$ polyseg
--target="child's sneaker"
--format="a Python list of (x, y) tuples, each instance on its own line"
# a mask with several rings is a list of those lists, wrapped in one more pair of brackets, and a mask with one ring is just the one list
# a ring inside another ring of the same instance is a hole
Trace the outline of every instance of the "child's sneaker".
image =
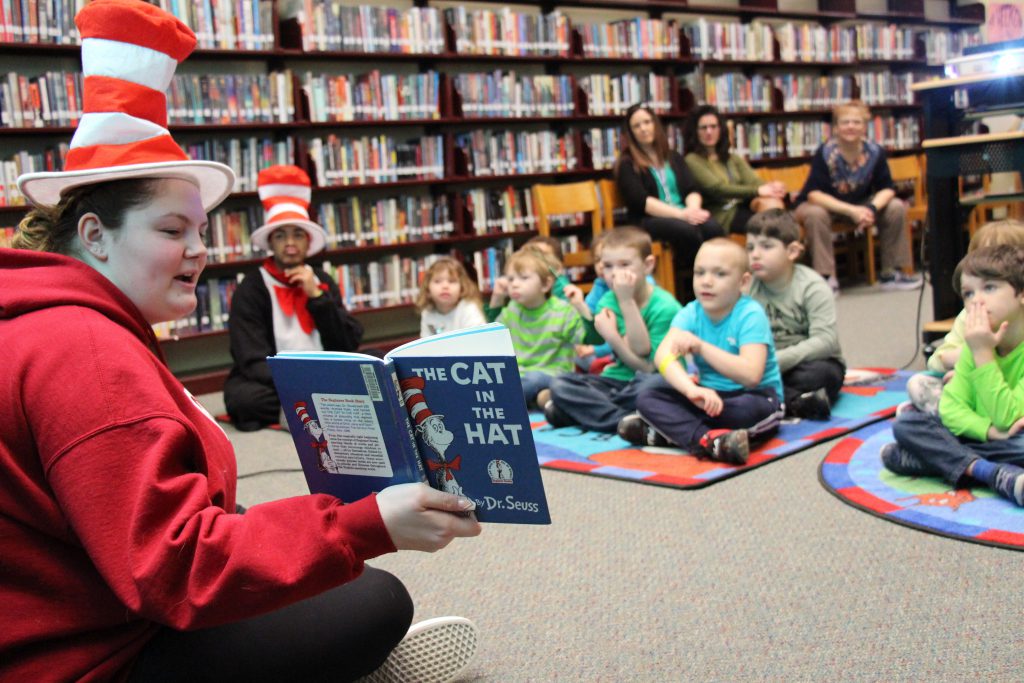
[(567, 414), (557, 406), (553, 400), (549, 400), (543, 407), (543, 412), (546, 420), (551, 428), (559, 428), (574, 425), (575, 421)]
[(801, 394), (792, 401), (787, 407), (787, 411), (791, 416), (806, 419), (823, 421), (830, 419), (831, 407), (827, 393), (823, 387), (817, 390)]
[(380, 668), (361, 680), (367, 683), (442, 683), (452, 680), (472, 658), (475, 652), (477, 640), (476, 627), (470, 620), (460, 617), (449, 616), (431, 619), (412, 625), (404, 638), (390, 654)]
[(543, 410), (547, 403), (552, 400), (551, 395), (551, 390), (546, 388), (539, 391), (536, 397), (536, 403), (539, 409)]
[(637, 413), (633, 413), (622, 418), (618, 425), (617, 431), (619, 436), (631, 444), (664, 447), (671, 445), (669, 441), (659, 433)]
[(992, 488), (1005, 498), (1013, 502), (1019, 506), (1024, 506), (1024, 469), (1011, 464), (999, 464), (997, 468)]
[(699, 446), (707, 456), (713, 460), (735, 465), (745, 465), (749, 456), (749, 439), (747, 430), (743, 429), (734, 430), (718, 429), (709, 431), (700, 439)]
[(918, 274), (914, 274), (908, 275), (899, 270), (895, 270), (882, 273), (878, 276), (878, 286), (884, 290), (912, 290), (920, 288), (923, 284), (923, 278)]
[(929, 468), (914, 454), (902, 448), (895, 442), (889, 442), (880, 449), (880, 457), (883, 465), (892, 472), (903, 475), (916, 477), (921, 476), (929, 476), (933, 474), (933, 470)]

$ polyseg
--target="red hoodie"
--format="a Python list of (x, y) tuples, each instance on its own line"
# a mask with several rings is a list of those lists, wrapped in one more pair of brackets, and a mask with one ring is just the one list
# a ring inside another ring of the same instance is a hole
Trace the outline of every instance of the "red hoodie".
[(330, 495), (309, 495), (252, 506), (244, 515), (235, 515), (236, 468), (232, 447), (222, 430), (167, 370), (152, 331), (130, 300), (108, 280), (81, 261), (57, 255), (0, 248), (0, 344), (5, 358), (0, 384), (0, 680), (122, 680), (128, 675), (134, 658), (163, 624), (181, 630), (209, 627), (265, 613), (349, 581), (362, 571), (364, 560), (395, 550), (372, 497), (344, 507)]

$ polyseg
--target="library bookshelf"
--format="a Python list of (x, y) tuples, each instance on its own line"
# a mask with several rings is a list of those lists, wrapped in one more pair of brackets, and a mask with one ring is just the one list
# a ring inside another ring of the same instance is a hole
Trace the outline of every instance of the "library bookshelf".
[[(261, 261), (248, 250), (248, 231), (263, 223), (254, 183), (259, 168), (274, 163), (297, 163), (314, 178), (313, 215), (332, 235), (323, 257), (345, 290), (347, 303), (365, 323), (368, 345), (384, 349), (415, 334), (417, 318), (413, 305), (417, 275), (438, 255), (453, 254), (464, 261), (486, 291), (510, 251), (536, 233), (529, 189), (533, 184), (611, 176), (624, 109), (637, 100), (650, 101), (667, 123), (674, 143), (681, 144), (681, 125), (697, 102), (717, 104), (729, 122), (736, 149), (759, 165), (803, 164), (827, 133), (832, 104), (856, 96), (871, 104), (873, 135), (894, 153), (919, 153), (921, 111), (908, 86), (933, 74), (939, 61), (965, 42), (985, 18), (982, 5), (957, 6), (956, 0), (892, 0), (870, 8), (849, 0), (809, 0), (799, 10), (772, 0), (693, 4), (680, 0), (564, 0), (508, 4), (487, 0), (462, 5), (446, 0), (379, 0), (373, 7), (303, 2), (297, 18), (282, 18), (270, 0), (237, 3), (197, 0), (195, 4), (174, 3), (200, 38), (200, 47), (179, 67), (180, 89), (169, 93), (170, 130), (194, 158), (216, 158), (233, 166), (241, 179), (235, 193), (211, 217), (214, 244), (204, 277), (209, 298), (193, 318), (159, 330), (172, 369), (205, 391), (216, 385), (228, 363), (226, 328), (231, 284)], [(12, 177), (27, 169), (57, 168), (74, 128), (79, 48), (69, 23), (76, 1), (18, 3), (22, 28), (15, 32), (14, 4), (3, 0), (0, 59), (11, 71), (0, 83), (0, 155), (4, 177), (0, 226), (14, 226), (25, 211), (12, 187)], [(572, 248), (586, 245), (589, 236), (570, 221), (555, 232)], [(61, 21), (65, 29), (44, 36), (41, 27)], [(33, 25), (24, 10), (47, 5)]]

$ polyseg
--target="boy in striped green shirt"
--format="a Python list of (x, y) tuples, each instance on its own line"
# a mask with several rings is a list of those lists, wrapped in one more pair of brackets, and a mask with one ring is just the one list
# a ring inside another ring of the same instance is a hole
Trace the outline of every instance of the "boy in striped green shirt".
[(551, 294), (555, 279), (548, 258), (537, 250), (525, 249), (514, 253), (506, 265), (505, 275), (510, 302), (501, 311), (496, 320), (509, 329), (518, 362), (525, 400), (529, 406), (534, 403), (540, 390), (548, 388), (554, 376), (574, 370), (575, 345), (582, 343), (585, 332), (580, 316), (571, 305)]

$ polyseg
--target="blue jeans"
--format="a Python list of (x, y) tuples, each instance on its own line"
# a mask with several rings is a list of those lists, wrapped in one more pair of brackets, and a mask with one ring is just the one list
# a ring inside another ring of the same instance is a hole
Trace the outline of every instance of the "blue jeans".
[(967, 468), (974, 460), (981, 458), (996, 463), (1008, 463), (1024, 467), (1024, 432), (1020, 432), (1010, 439), (984, 442), (958, 438), (945, 427), (937, 415), (910, 411), (901, 414), (892, 427), (898, 446), (917, 457), (921, 464), (917, 470), (897, 473), (915, 476), (940, 476), (954, 486), (960, 485)]
[(619, 421), (636, 410), (636, 399), (642, 388), (652, 381), (661, 380), (658, 373), (636, 373), (629, 382), (609, 378), (602, 375), (582, 374), (562, 374), (551, 385), (552, 398), (556, 406), (575, 422), (587, 430), (612, 433), (616, 432)]
[(527, 371), (520, 375), (523, 391), (524, 398), (528, 406), (533, 404), (536, 400), (537, 396), (541, 390), (549, 388), (555, 376), (539, 371)]

